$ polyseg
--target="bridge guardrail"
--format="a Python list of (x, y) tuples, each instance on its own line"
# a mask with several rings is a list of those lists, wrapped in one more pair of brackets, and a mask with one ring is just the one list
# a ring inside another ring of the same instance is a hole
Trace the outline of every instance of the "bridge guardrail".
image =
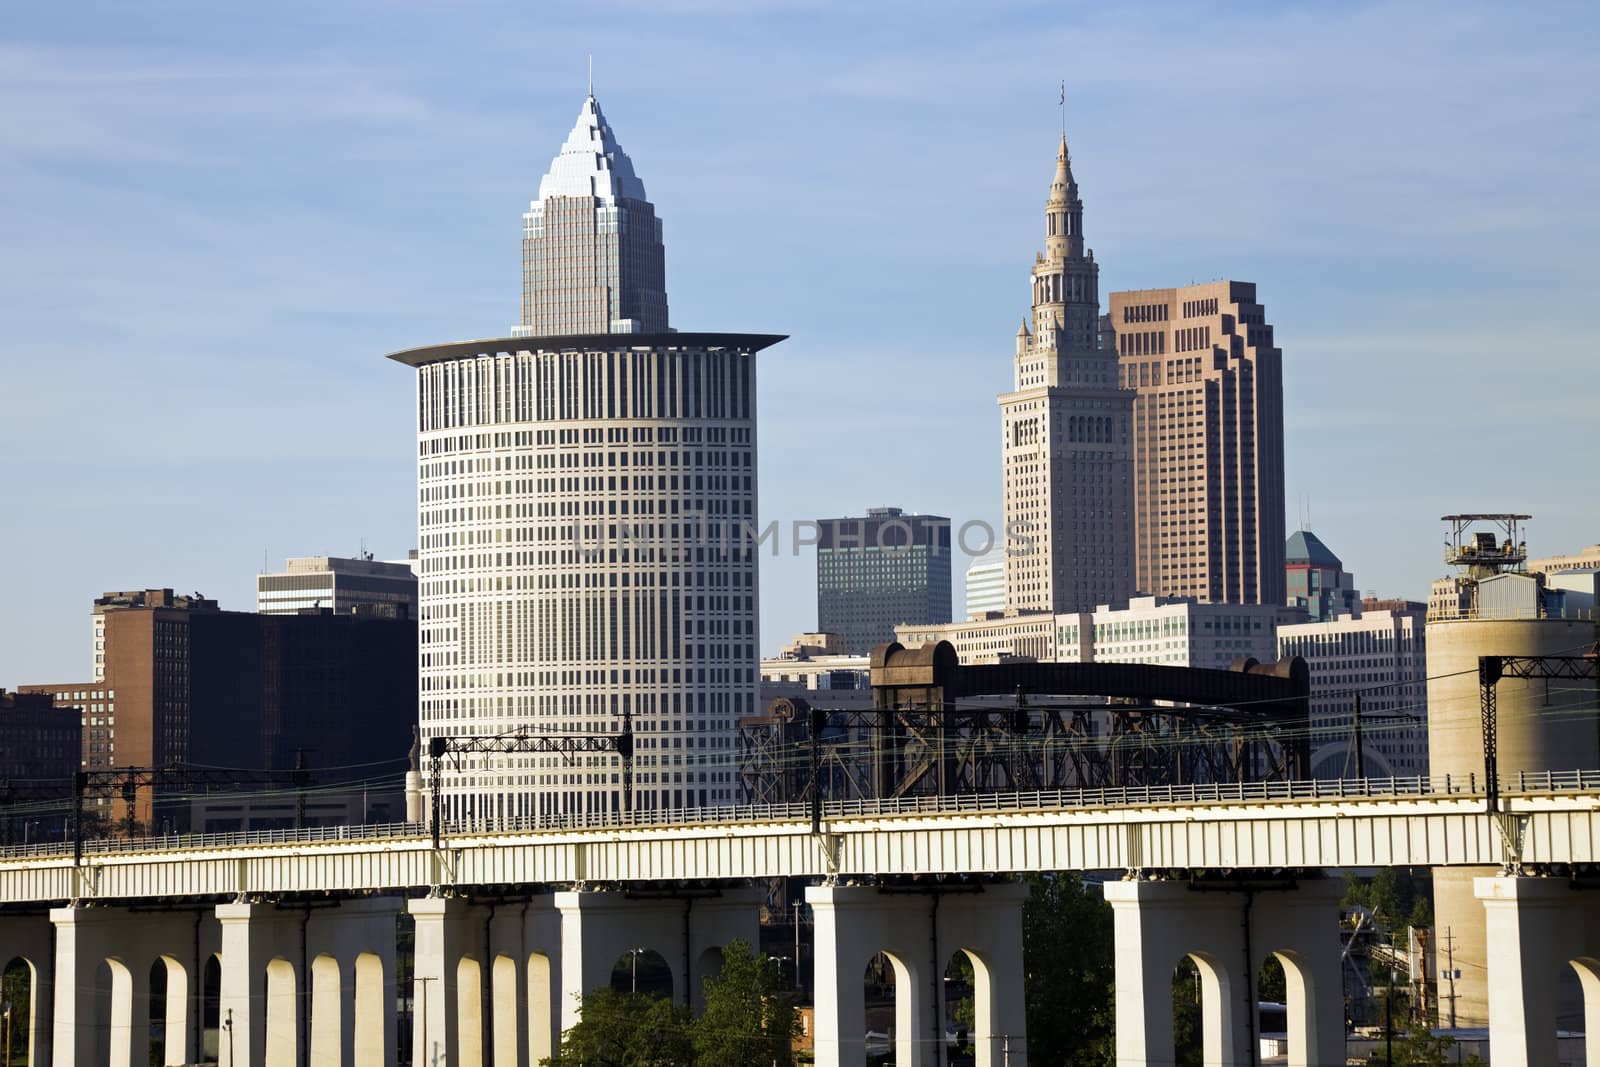
[[(1065, 789), (825, 801), (823, 818), (992, 811), (1012, 811), (1278, 801), (1405, 797), (1409, 798), (1483, 796), (1481, 775), (1451, 776), (1325, 780), (1320, 779), (1085, 789)], [(799, 820), (811, 817), (808, 801), (777, 804), (678, 809), (639, 809), (627, 818), (612, 812), (554, 818), (533, 816), (444, 822), (444, 836), (455, 837), (547, 831), (664, 827)], [(425, 823), (390, 823), (93, 839), (82, 842), (85, 855), (276, 844), (427, 838)], [(1554, 793), (1600, 790), (1600, 770), (1520, 772), (1501, 778), (1501, 793)], [(70, 840), (0, 848), (0, 858), (52, 857), (73, 854)]]

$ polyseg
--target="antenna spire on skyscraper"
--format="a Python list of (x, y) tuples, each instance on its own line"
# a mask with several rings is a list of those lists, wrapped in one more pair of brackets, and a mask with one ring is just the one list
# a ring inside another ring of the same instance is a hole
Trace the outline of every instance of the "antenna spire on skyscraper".
[(588, 97), (594, 98), (593, 64), (593, 58), (592, 52), (588, 54)]

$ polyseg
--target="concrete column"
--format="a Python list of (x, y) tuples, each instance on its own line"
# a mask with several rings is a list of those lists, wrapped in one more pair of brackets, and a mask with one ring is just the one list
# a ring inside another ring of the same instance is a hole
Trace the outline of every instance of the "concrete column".
[(943, 1017), (943, 980), (950, 958), (963, 950), (974, 965), (975, 1048), (979, 1065), (1000, 1067), (1009, 1051), (1011, 1065), (1026, 1064), (1021, 918), (1022, 886), (997, 884), (979, 893), (886, 892), (874, 887), (808, 887), (805, 897), (814, 914), (815, 1008), (815, 1061), (819, 1067), (852, 1067), (866, 1063), (863, 976), (870, 959), (880, 951), (888, 956), (895, 972), (896, 1000), (895, 1044), (897, 1067), (918, 1067), (943, 1063), (946, 1021)]
[(27, 965), (29, 972), (28, 1028), (25, 1045), (29, 1067), (50, 1067), (52, 1056), (52, 1023), (54, 997), (55, 950), (53, 944), (53, 931), (49, 915), (42, 912), (34, 915), (17, 914), (0, 917), (0, 968), (13, 958), (19, 958)]
[[(356, 1064), (388, 1067), (394, 1063), (396, 918), (403, 903), (399, 898), (375, 897), (343, 900), (335, 908), (317, 907), (303, 913), (305, 924), (305, 955), (309, 958), (310, 992), (311, 1019), (309, 1023), (311, 1063), (335, 1066)], [(337, 986), (335, 990), (318, 990), (319, 982)], [(362, 985), (368, 986), (366, 999), (361, 999)]]
[(481, 1005), (481, 991), (459, 987), (462, 960), (484, 961), (483, 920), (479, 910), (456, 898), (425, 898), (408, 901), (408, 909), (415, 919), (414, 1012), (413, 1063), (448, 1065), (455, 1067), (480, 1067), (483, 1055), (481, 1019), (476, 1011), (468, 1011), (463, 1019), (462, 1004)]
[(51, 909), (50, 918), (56, 929), (55, 994), (53, 1017), (53, 1062), (56, 1067), (97, 1067), (106, 1055), (100, 1048), (109, 1049), (109, 1004), (103, 990), (97, 990), (99, 968), (104, 959), (104, 942), (99, 926), (113, 917), (113, 913), (78, 907)]
[[(953, 894), (942, 896), (938, 912), (940, 949), (947, 959), (956, 952), (966, 951), (974, 971), (974, 1022), (972, 1038), (976, 1067), (1026, 1067), (1027, 1057), (1022, 908), (1029, 891), (1020, 883), (987, 886), (982, 894)], [(942, 982), (943, 964), (938, 973)]]
[(1113, 907), (1116, 944), (1116, 1051), (1119, 1062), (1161, 1065), (1174, 1064), (1171, 988), (1172, 972), (1184, 955), (1193, 959), (1200, 970), (1203, 994), (1203, 1062), (1209, 1067), (1233, 1067), (1254, 1062), (1255, 975), (1267, 955), (1276, 955), (1284, 967), (1289, 998), (1290, 1066), (1299, 1067), (1342, 1062), (1344, 1056), (1343, 999), (1338, 922), (1339, 885), (1321, 880), (1303, 882), (1293, 890), (1195, 887), (1180, 881), (1125, 881), (1105, 883), (1104, 894)]
[(562, 917), (551, 895), (545, 895), (529, 902), (522, 911), (523, 936), (521, 961), (526, 997), (527, 1062), (530, 1067), (553, 1055), (560, 1045), (563, 997), (561, 981), (563, 953), (561, 939)]
[[(1596, 927), (1592, 920), (1593, 905), (1563, 880), (1551, 878), (1498, 876), (1476, 878), (1474, 889), (1484, 908), (1488, 967), (1487, 982), (1490, 1047), (1495, 1067), (1533, 1067), (1557, 1062), (1555, 994), (1556, 977), (1571, 959), (1596, 956)], [(1600, 1041), (1591, 1036), (1587, 1060), (1594, 1066)], [(1584, 981), (1587, 1001), (1591, 982)], [(1593, 1001), (1584, 1005), (1592, 1013)]]
[(139, 966), (135, 957), (129, 960), (115, 959), (112, 963), (112, 990), (110, 1008), (109, 1067), (144, 1067), (148, 1063), (150, 1030), (149, 1000), (150, 988), (148, 968)]
[(527, 980), (527, 952), (525, 944), (525, 908), (519, 904), (506, 904), (494, 909), (489, 919), (489, 964), (490, 1006), (487, 1013), (492, 1021), (492, 1061), (496, 1067), (519, 1067), (527, 1063), (529, 1003)]
[[(285, 1043), (293, 1042), (298, 1030), (298, 1019), (288, 1026), (275, 1027), (272, 1057), (268, 1056), (268, 968), (275, 964), (294, 969), (296, 985), (304, 980), (300, 957), (301, 915), (279, 911), (275, 905), (258, 903), (219, 904), (215, 910), (221, 929), (220, 1031), (218, 1037), (219, 1067), (254, 1067), (283, 1057)], [(274, 1016), (281, 1019), (282, 1009), (294, 1007), (293, 1003), (272, 1005)]]

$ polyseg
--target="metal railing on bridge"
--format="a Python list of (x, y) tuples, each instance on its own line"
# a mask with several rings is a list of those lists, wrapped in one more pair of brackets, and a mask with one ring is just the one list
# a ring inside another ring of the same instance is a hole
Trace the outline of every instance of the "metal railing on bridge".
[[(1143, 808), (1180, 805), (1384, 798), (1449, 798), (1485, 796), (1484, 783), (1480, 775), (1323, 780), (1319, 779), (920, 796), (829, 801), (821, 807), (825, 818), (1111, 808)], [(444, 821), (440, 828), (444, 838), (607, 829), (688, 827), (709, 824), (763, 823), (808, 820), (814, 812), (809, 801), (778, 804), (634, 810), (631, 814), (603, 813), (550, 817), (525, 817)], [(430, 835), (427, 824), (402, 822), (84, 840), (83, 853), (96, 854), (227, 848), (252, 845), (398, 840), (421, 841)], [(1520, 772), (1498, 782), (1500, 794), (1543, 794), (1600, 791), (1600, 770)], [(73, 842), (45, 842), (0, 849), (0, 858), (72, 856)]]

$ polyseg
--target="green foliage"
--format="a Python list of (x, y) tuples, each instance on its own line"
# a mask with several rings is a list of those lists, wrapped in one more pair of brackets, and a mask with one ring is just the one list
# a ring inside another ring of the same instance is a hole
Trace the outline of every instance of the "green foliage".
[(1174, 972), (1171, 990), (1173, 1006), (1173, 1029), (1176, 1067), (1202, 1067), (1202, 1027), (1200, 982), (1198, 968), (1192, 959), (1186, 956), (1179, 962)]
[(792, 1043), (799, 1030), (799, 1018), (784, 985), (777, 962), (764, 955), (755, 956), (749, 943), (736, 939), (725, 946), (721, 972), (705, 982), (705, 1011), (693, 1026), (693, 1045), (696, 1067), (744, 1067), (751, 1064), (793, 1067)]
[[(30, 974), (27, 964), (20, 959), (13, 959), (0, 980), (0, 1001), (10, 1005), (11, 1046), (6, 1051), (5, 1064), (24, 1063), (27, 1057), (27, 1037), (29, 1026), (31, 1005), (29, 995)], [(5, 1025), (0, 1020), (0, 1028)]]
[(1113, 993), (1114, 956), (1112, 912), (1097, 887), (1087, 887), (1076, 873), (1057, 873), (1029, 876), (1030, 895), (1024, 906), (1024, 963), (1029, 1062), (1034, 1067), (1107, 1067), (1114, 1062), (1114, 1016)]
[(581, 1021), (564, 1034), (558, 1054), (542, 1062), (548, 1067), (678, 1067), (695, 1062), (689, 1011), (665, 998), (617, 992), (608, 986), (595, 990), (583, 998)]
[(1403, 869), (1380, 868), (1372, 879), (1364, 882), (1352, 875), (1346, 875), (1346, 892), (1343, 900), (1344, 906), (1362, 906), (1372, 910), (1378, 922), (1387, 929), (1403, 932), (1407, 926), (1425, 928), (1432, 925), (1432, 911), (1429, 899), (1431, 887), (1427, 881), (1415, 877)]
[(545, 1067), (691, 1067), (794, 1067), (793, 1040), (800, 1030), (798, 1017), (775, 960), (753, 953), (750, 944), (737, 939), (725, 947), (721, 972), (705, 982), (705, 1012), (696, 1020), (687, 1009), (659, 996), (616, 991), (607, 985), (584, 997), (580, 1022), (564, 1034), (558, 1054), (544, 1061)]
[[(1435, 1035), (1427, 1028), (1419, 1028), (1408, 1033), (1396, 1041), (1393, 1062), (1385, 1067), (1451, 1067), (1458, 1063), (1454, 1050), (1456, 1042), (1453, 1038), (1443, 1035)], [(1483, 1060), (1473, 1053), (1458, 1060), (1462, 1067), (1486, 1067)], [(1380, 1053), (1376, 1063), (1382, 1062)]]
[(1281, 961), (1274, 955), (1268, 955), (1263, 963), (1257, 977), (1257, 1000), (1267, 1002), (1286, 1003), (1287, 999), (1285, 974)]

